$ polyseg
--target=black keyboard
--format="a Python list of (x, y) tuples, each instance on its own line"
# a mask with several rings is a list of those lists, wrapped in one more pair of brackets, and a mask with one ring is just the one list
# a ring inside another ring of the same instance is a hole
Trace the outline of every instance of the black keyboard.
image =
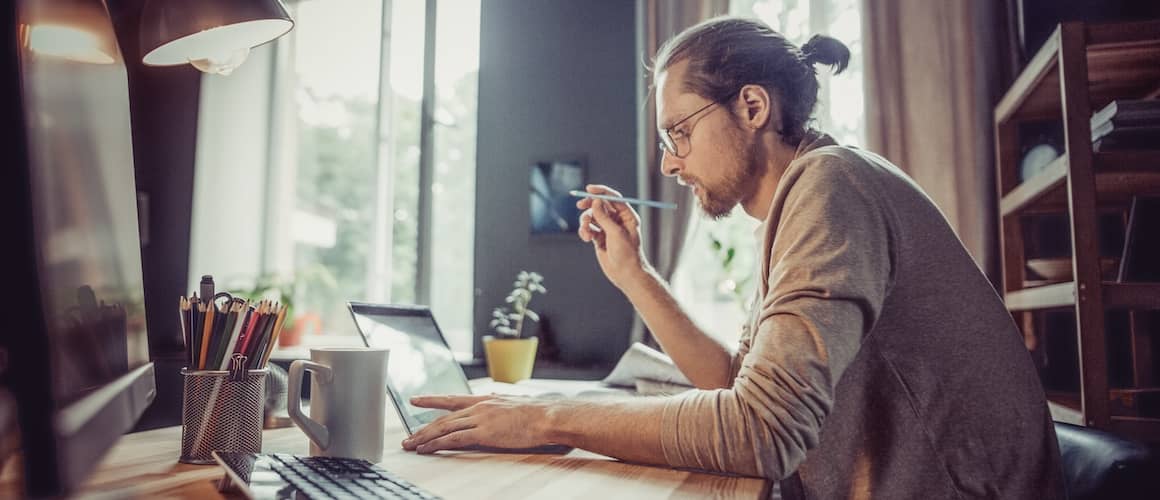
[[(257, 473), (263, 470), (275, 473), (297, 493), (311, 499), (380, 498), (420, 499), (425, 500), (438, 498), (382, 468), (362, 459), (299, 456), (286, 454), (248, 454), (225, 452), (214, 452), (224, 457), (218, 461), (238, 472), (245, 469), (254, 480), (260, 479)], [(287, 488), (276, 488), (280, 494), (274, 494), (273, 498), (283, 498)], [(267, 496), (254, 491), (250, 491), (250, 498), (263, 498)], [(257, 484), (249, 484), (251, 490), (270, 489), (259, 488)], [(251, 478), (242, 478), (243, 483)]]
[(384, 498), (431, 499), (437, 498), (414, 485), (365, 460), (345, 458), (323, 457), (308, 457), (280, 454), (273, 454), (271, 458), (285, 467), (273, 466), (274, 470), (308, 498), (315, 499), (346, 498)]

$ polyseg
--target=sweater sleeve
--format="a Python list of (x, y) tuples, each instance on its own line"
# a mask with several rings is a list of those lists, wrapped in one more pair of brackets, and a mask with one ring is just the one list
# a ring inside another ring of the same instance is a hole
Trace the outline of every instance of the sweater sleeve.
[(893, 273), (888, 212), (856, 169), (871, 167), (850, 164), (832, 155), (812, 155), (820, 158), (803, 158), (788, 169), (781, 182), (789, 182), (776, 198), (767, 223), (774, 236), (765, 256), (769, 263), (756, 321), (756, 331), (731, 388), (688, 392), (667, 402), (662, 416), (664, 455), (671, 465), (763, 477), (778, 480), (792, 473), (818, 441), (820, 428), (833, 406), (835, 386), (879, 314)]

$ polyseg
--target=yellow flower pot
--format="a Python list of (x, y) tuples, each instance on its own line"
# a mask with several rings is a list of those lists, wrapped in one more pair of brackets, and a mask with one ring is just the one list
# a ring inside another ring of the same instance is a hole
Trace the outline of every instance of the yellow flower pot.
[(499, 338), (486, 335), (483, 340), (489, 375), (494, 381), (513, 383), (530, 378), (532, 373), (538, 344), (538, 338)]

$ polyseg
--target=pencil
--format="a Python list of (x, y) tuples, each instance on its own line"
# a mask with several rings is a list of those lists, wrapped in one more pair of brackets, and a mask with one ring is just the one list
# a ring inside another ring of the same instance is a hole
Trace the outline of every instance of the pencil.
[(247, 339), (245, 354), (252, 362), (250, 366), (254, 366), (259, 360), (254, 356), (261, 343), (269, 318), (268, 312), (269, 308), (269, 304), (267, 301), (259, 311), (259, 316), (254, 329), (254, 333)]
[(222, 310), (218, 308), (215, 301), (211, 301), (210, 306), (214, 311), (214, 320), (210, 328), (210, 333), (208, 341), (208, 346), (207, 355), (205, 363), (207, 368), (212, 370), (215, 365), (217, 357), (218, 342), (220, 338), (220, 333), (225, 322), (228, 318), (224, 315)]
[(214, 315), (215, 307), (211, 299), (206, 310), (205, 323), (203, 335), (201, 341), (199, 366), (198, 370), (204, 370), (206, 365), (208, 350), (214, 319)]
[(233, 324), (236, 320), (236, 315), (234, 312), (234, 306), (232, 302), (228, 302), (223, 310), (219, 310), (217, 314), (224, 315), (223, 321), (219, 321), (221, 327), (215, 327), (214, 337), (212, 340), (212, 345), (213, 353), (207, 363), (210, 370), (220, 366), (222, 357), (225, 355), (225, 350), (232, 330)]
[(189, 306), (187, 298), (181, 295), (179, 302), (179, 313), (184, 346), (183, 346), (186, 351), (186, 363), (188, 367), (191, 364), (189, 331), (190, 327), (188, 323), (188, 314)]
[(251, 308), (248, 321), (244, 331), (238, 341), (238, 345), (234, 351), (248, 356), (248, 347), (252, 339), (257, 321), (258, 321), (262, 304), (260, 303), (258, 308)]
[(258, 338), (259, 341), (253, 351), (256, 358), (256, 368), (262, 368), (262, 362), (268, 349), (278, 315), (277, 311), (282, 307), (276, 303), (271, 305), (264, 323), (263, 324), (262, 333)]
[(191, 337), (192, 343), (189, 347), (191, 360), (190, 369), (197, 370), (200, 362), (198, 358), (199, 350), (201, 344), (204, 307), (200, 302), (199, 298), (196, 293), (193, 296), (191, 306)]
[(278, 313), (277, 319), (274, 325), (272, 335), (261, 360), (261, 367), (266, 366), (282, 330), (285, 317), (287, 313), (288, 306), (282, 305)]
[(230, 360), (237, 346), (239, 337), (244, 326), (245, 321), (248, 317), (248, 301), (237, 304), (236, 309), (235, 322), (226, 345), (225, 355), (221, 361), (220, 370), (228, 370)]
[(673, 209), (678, 208), (676, 204), (672, 203), (617, 196), (597, 194), (577, 190), (568, 191), (571, 196), (585, 198), (591, 198), (618, 202), (635, 204), (665, 209)]

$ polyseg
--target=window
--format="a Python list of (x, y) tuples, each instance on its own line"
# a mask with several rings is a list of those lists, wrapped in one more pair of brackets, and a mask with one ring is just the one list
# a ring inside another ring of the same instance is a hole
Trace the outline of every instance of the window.
[(431, 271), (428, 278), (429, 302), (453, 350), (460, 353), (471, 353), (473, 344), (473, 314), (474, 292), (473, 273), (477, 94), (479, 58), (480, 0), (445, 1), (438, 2), (435, 56), (435, 94), (433, 124), (433, 173), (431, 185)]
[[(246, 115), (267, 112), (268, 126), (251, 126), (244, 142), (234, 138), (230, 150), (265, 149), (232, 167), (257, 186), (251, 195), (263, 201), (249, 204), (243, 215), (261, 237), (244, 250), (257, 256), (242, 266), (229, 266), (201, 242), (206, 233), (195, 231), (191, 260), (191, 283), (203, 273), (225, 273), (273, 276), (292, 282), (295, 314), (313, 318), (323, 333), (352, 334), (356, 331), (344, 303), (351, 300), (431, 305), (454, 350), (471, 352), (472, 258), (474, 218), (475, 129), (480, 0), (406, 1), (376, 0), (301, 0), (288, 4), (296, 29), (275, 43), (255, 50), (249, 62), (228, 78), (206, 76), (203, 81), (202, 118), (218, 113), (218, 128), (235, 126), (237, 106), (253, 106)], [(228, 139), (201, 139), (201, 132), (215, 127), (199, 125), (198, 184), (218, 185), (201, 151), (220, 149)], [(208, 219), (224, 202), (207, 189), (195, 195), (195, 219)], [(245, 76), (230, 82), (243, 71), (253, 74), (265, 71), (267, 78)], [(270, 100), (267, 108), (241, 101)], [(214, 91), (234, 98), (206, 99)]]
[[(695, 320), (711, 334), (729, 344), (736, 343), (758, 283), (759, 267), (757, 260), (761, 241), (753, 236), (761, 222), (749, 218), (738, 206), (730, 216), (717, 221), (711, 221), (698, 214), (694, 216), (673, 281), (675, 294)], [(861, 20), (858, 0), (731, 0), (730, 5), (731, 14), (759, 18), (800, 47), (814, 34), (828, 34), (845, 43), (852, 53), (848, 68), (840, 75), (819, 68), (819, 99), (815, 114), (816, 127), (833, 135), (840, 144), (864, 145)]]

